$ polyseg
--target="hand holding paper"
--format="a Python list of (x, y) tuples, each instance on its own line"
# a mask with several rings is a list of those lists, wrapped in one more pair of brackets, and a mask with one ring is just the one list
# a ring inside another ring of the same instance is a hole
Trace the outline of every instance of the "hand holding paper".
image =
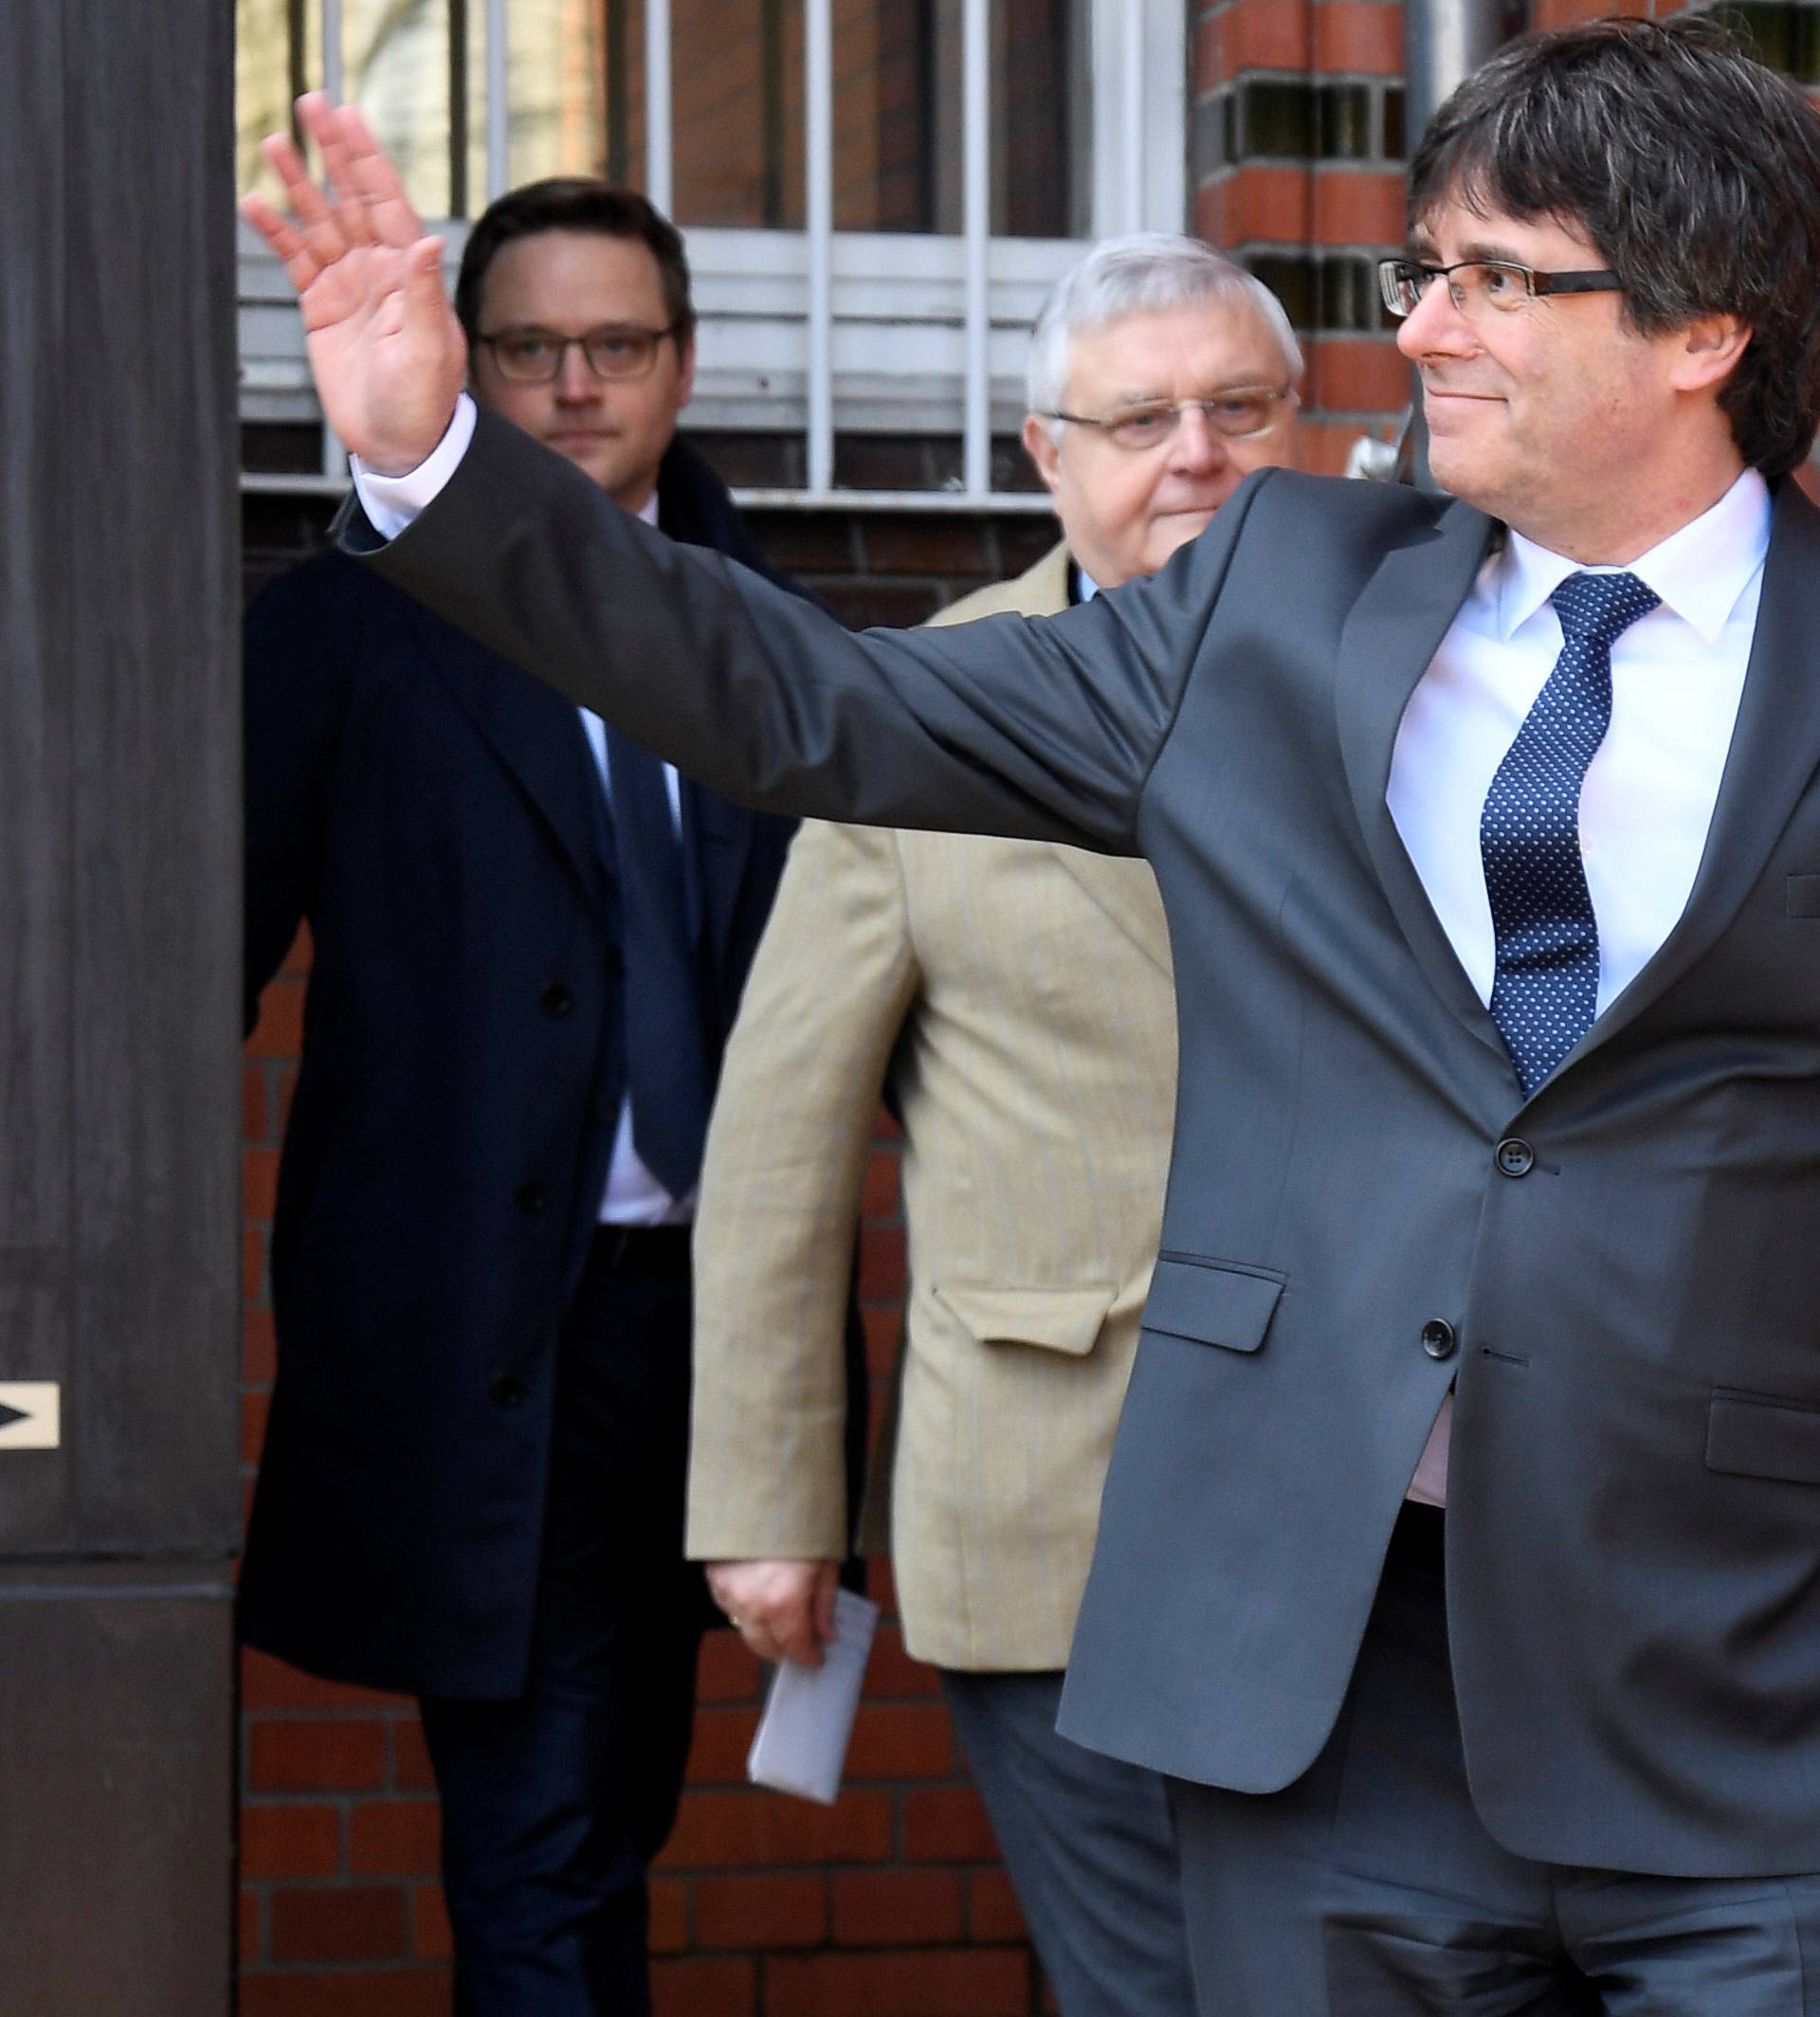
[(835, 1598), (839, 1588), (839, 1565), (837, 1561), (792, 1558), (757, 1558), (707, 1563), (705, 1575), (714, 1599), (755, 1655), (772, 1664), (785, 1659), (816, 1668), (822, 1663), (822, 1648), (832, 1632)]
[(761, 1720), (748, 1756), (748, 1778), (754, 1783), (832, 1805), (837, 1795), (880, 1608), (871, 1601), (842, 1589), (835, 1599), (832, 1635), (826, 1644), (823, 1663), (814, 1669), (790, 1661), (775, 1668)]

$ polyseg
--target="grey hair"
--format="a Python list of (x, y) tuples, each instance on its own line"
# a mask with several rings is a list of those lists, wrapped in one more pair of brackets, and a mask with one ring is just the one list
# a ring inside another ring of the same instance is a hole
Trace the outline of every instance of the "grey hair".
[(1133, 314), (1164, 312), (1210, 300), (1247, 304), (1259, 313), (1280, 346), (1290, 383), (1299, 380), (1303, 370), (1301, 354), (1286, 313), (1269, 288), (1229, 259), (1195, 238), (1162, 232), (1138, 232), (1099, 242), (1064, 275), (1046, 302), (1034, 325), (1028, 367), (1029, 410), (1051, 415), (1063, 401), (1075, 339)]

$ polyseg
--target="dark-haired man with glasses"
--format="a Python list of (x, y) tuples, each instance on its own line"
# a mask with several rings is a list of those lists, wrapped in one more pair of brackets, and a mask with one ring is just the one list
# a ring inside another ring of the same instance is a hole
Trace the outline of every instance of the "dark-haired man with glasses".
[[(501, 199), (474, 226), (457, 286), (456, 309), (470, 340), (470, 376), (477, 399), (571, 460), (625, 508), (643, 512), (657, 491), (659, 473), (693, 386), (694, 319), (675, 229), (634, 194), (588, 184), (539, 184)], [(573, 222), (537, 227), (541, 216), (618, 220), (619, 231)]]
[[(629, 2017), (647, 2008), (645, 1869), (671, 1826), (689, 1737), (698, 1644), (712, 1609), (682, 1550), (695, 1190), (710, 1091), (792, 829), (703, 790), (347, 558), (323, 554), (272, 585), (250, 614), (246, 641), (246, 998), (248, 1017), (302, 923), (314, 941), (300, 1074), (285, 1143), (271, 1262), (281, 1362), (242, 1584), (246, 1640), (317, 1674), (418, 1695), (439, 1790), (460, 2017)], [(469, 233), (456, 292), (475, 400), (562, 455), (616, 502), (680, 539), (764, 566), (719, 481), (675, 435), (692, 384), (694, 323), (681, 237), (642, 197), (584, 179), (535, 183), (495, 202)]]

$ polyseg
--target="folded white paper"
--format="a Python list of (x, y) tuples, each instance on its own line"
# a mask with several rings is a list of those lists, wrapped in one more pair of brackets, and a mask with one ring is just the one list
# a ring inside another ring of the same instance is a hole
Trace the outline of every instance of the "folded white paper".
[(836, 1800), (879, 1611), (877, 1604), (843, 1589), (836, 1594), (832, 1639), (824, 1648), (824, 1663), (817, 1669), (786, 1661), (774, 1670), (764, 1708), (747, 1760), (749, 1781), (826, 1804)]

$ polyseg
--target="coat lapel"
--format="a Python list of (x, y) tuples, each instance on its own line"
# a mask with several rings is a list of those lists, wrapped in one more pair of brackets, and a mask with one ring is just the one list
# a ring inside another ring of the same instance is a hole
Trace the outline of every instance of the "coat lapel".
[(426, 612), (413, 610), (412, 622), (427, 659), (457, 702), (524, 792), (574, 873), (591, 903), (606, 907), (606, 875), (602, 828), (604, 808), (596, 768), (576, 709), (542, 683)]
[(1563, 1071), (1631, 1022), (1691, 968), (1741, 907), (1820, 761), (1820, 739), (1812, 734), (1814, 639), (1820, 636), (1820, 516), (1790, 478), (1777, 495), (1756, 627), (1739, 709), (1704, 850), (1686, 906), (1667, 938), (1559, 1067)]
[[(609, 902), (607, 813), (596, 767), (575, 708), (546, 686), (418, 607), (411, 615), (427, 655), (455, 698), (527, 795), (565, 855), (592, 902), (605, 911)], [(754, 815), (684, 780), (682, 788), (683, 830), (695, 897), (718, 954), (745, 875), (754, 834)], [(784, 587), (796, 588), (770, 570), (719, 481), (679, 436), (666, 452), (659, 475), (660, 523), (671, 536), (730, 554)]]
[(1356, 813), (1368, 855), (1412, 954), (1447, 1008), (1502, 1058), (1507, 1056), (1500, 1036), (1452, 948), (1398, 834), (1386, 800), (1395, 739), (1408, 702), (1465, 598), (1485, 555), (1494, 525), (1483, 514), (1456, 501), (1432, 523), (1389, 553), (1356, 604), (1341, 633), (1336, 701), (1339, 745)]
[(718, 960), (726, 943), (752, 846), (755, 820), (753, 813), (684, 777), (682, 784), (684, 841), (701, 904), (701, 922), (709, 948)]

